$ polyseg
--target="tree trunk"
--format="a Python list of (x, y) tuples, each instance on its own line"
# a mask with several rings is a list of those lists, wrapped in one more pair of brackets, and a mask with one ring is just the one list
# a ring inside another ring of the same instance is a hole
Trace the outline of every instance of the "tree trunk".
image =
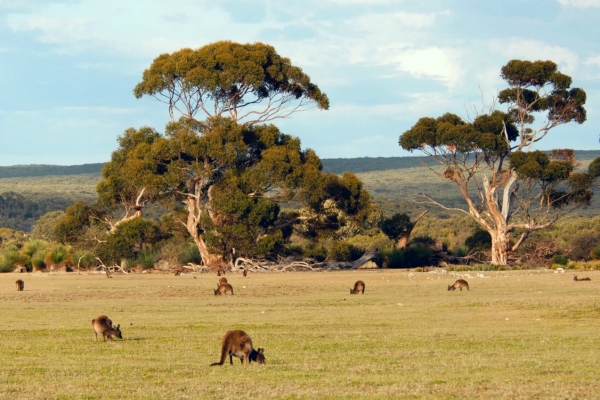
[(492, 242), (492, 249), (491, 253), (492, 257), (491, 263), (494, 265), (508, 265), (508, 255), (510, 250), (510, 246), (509, 235), (504, 226), (500, 227), (496, 227), (496, 231), (489, 232), (491, 236)]

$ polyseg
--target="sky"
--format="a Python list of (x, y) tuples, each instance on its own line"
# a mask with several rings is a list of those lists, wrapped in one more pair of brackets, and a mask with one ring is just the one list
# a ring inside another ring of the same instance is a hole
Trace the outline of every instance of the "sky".
[(573, 77), (573, 86), (586, 90), (588, 121), (580, 126), (573, 123), (557, 128), (537, 146), (541, 149), (568, 148), (579, 150), (600, 150), (600, 0), (429, 0), (420, 2), (397, 0), (158, 0), (0, 0), (0, 165), (39, 164), (75, 165), (110, 161), (111, 152), (117, 149), (117, 137), (130, 127), (150, 126), (162, 132), (170, 116), (165, 105), (147, 97), (137, 100), (131, 92), (155, 57), (164, 53), (172, 53), (186, 47), (195, 49), (219, 40), (268, 43), (306, 73), (330, 99), (329, 111), (308, 110), (274, 122), (285, 133), (300, 137), (303, 147), (313, 148), (321, 158), (390, 157), (418, 155), (401, 150), (397, 139), (423, 116), (437, 117), (449, 111), (468, 119), (493, 104), (498, 92), (506, 87), (500, 76), (500, 68), (512, 59), (555, 61), (560, 71)]

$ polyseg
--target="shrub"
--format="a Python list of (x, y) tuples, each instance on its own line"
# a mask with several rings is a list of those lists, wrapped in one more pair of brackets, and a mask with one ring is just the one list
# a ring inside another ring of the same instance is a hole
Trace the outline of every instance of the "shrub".
[(24, 266), (29, 263), (29, 257), (21, 253), (15, 248), (10, 247), (0, 257), (0, 272), (12, 272), (16, 266), (20, 265)]
[(198, 247), (194, 244), (190, 242), (185, 248), (180, 256), (179, 261), (184, 265), (189, 263), (196, 264), (201, 264), (202, 260)]
[(50, 268), (57, 267), (63, 267), (68, 265), (72, 263), (71, 256), (69, 252), (65, 247), (61, 246), (56, 246), (51, 250), (47, 253), (44, 259), (44, 263)]
[(79, 265), (80, 268), (84, 268), (86, 269), (91, 267), (95, 265), (96, 261), (91, 253), (85, 250), (77, 250), (73, 255), (72, 260), (74, 265)]
[(432, 250), (427, 246), (421, 243), (417, 243), (403, 249), (385, 249), (383, 253), (385, 262), (386, 262), (388, 268), (411, 268), (421, 266), (425, 266), (431, 264)]
[(600, 233), (594, 233), (592, 234), (581, 234), (574, 237), (570, 242), (571, 250), (569, 253), (569, 258), (575, 260), (589, 260), (593, 249), (597, 247), (600, 240)]
[(47, 253), (46, 249), (42, 248), (31, 257), (31, 266), (36, 270), (42, 270), (46, 268), (46, 264), (44, 261), (44, 259)]
[(344, 241), (341, 242), (334, 242), (332, 246), (328, 249), (328, 257), (329, 259), (341, 262), (350, 262), (356, 260), (361, 257), (365, 250), (356, 247)]
[(591, 252), (590, 255), (592, 259), (596, 260), (600, 259), (600, 245), (594, 247)]
[(458, 257), (466, 257), (468, 254), (470, 250), (468, 246), (459, 246), (459, 247), (455, 249), (454, 254)]
[(327, 249), (326, 249), (322, 246), (317, 246), (313, 244), (310, 244), (304, 248), (304, 257), (308, 258), (312, 258), (318, 261), (319, 262), (324, 261), (327, 257)]
[(282, 250), (282, 256), (287, 257), (302, 257), (304, 252), (304, 249), (299, 245), (295, 244), (291, 244), (287, 246)]
[(468, 237), (465, 241), (465, 245), (471, 249), (480, 250), (486, 250), (491, 249), (491, 235), (486, 231), (478, 227), (477, 227), (473, 233), (473, 234)]
[(561, 255), (557, 255), (553, 257), (552, 262), (554, 264), (566, 266), (568, 264), (569, 260), (565, 256)]
[(135, 262), (135, 264), (140, 266), (144, 269), (148, 269), (154, 267), (156, 261), (156, 257), (154, 252), (150, 249), (145, 249), (140, 251), (137, 255)]

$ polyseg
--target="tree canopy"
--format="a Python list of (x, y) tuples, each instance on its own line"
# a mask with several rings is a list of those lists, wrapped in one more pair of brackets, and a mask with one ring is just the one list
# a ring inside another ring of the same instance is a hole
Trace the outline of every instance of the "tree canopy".
[(194, 119), (199, 112), (205, 117), (226, 117), (248, 124), (262, 123), (278, 118), (284, 118), (299, 110), (312, 106), (327, 110), (329, 106), (329, 100), (301, 69), (291, 64), (290, 60), (279, 55), (272, 46), (258, 42), (251, 44), (241, 44), (229, 41), (218, 41), (195, 50), (186, 48), (170, 54), (162, 54), (156, 58), (148, 69), (144, 71), (142, 81), (135, 86), (134, 93), (137, 98), (147, 95), (167, 104), (172, 121), (176, 119), (175, 112)]

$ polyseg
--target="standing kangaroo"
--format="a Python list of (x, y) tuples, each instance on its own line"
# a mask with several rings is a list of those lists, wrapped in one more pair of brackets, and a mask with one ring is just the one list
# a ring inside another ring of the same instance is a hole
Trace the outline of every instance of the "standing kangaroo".
[(467, 290), (471, 290), (469, 288), (468, 282), (462, 279), (458, 279), (453, 285), (449, 285), (448, 287), (448, 291), (453, 291), (457, 289), (458, 287), (462, 292), (462, 288), (466, 286)]
[(20, 279), (19, 279), (15, 282), (18, 291), (23, 291), (24, 289), (24, 281)]
[(98, 339), (98, 334), (102, 334), (105, 342), (107, 337), (112, 341), (112, 336), (122, 339), (122, 335), (120, 329), (120, 324), (115, 327), (112, 325), (112, 321), (105, 315), (102, 315), (92, 320), (92, 326), (96, 342)]
[(247, 275), (247, 271), (245, 268), (243, 271), (243, 276), (246, 277)]
[(588, 277), (582, 278), (578, 278), (577, 275), (574, 275), (574, 281), (590, 281), (592, 280)]
[(254, 361), (260, 364), (265, 364), (264, 349), (260, 347), (258, 350), (254, 350), (251, 339), (243, 330), (234, 330), (226, 332), (226, 333), (222, 340), (221, 357), (219, 362), (213, 363), (210, 366), (223, 365), (228, 354), (229, 356), (231, 365), (233, 365), (233, 356), (239, 357), (243, 365), (248, 365), (253, 361)]
[(218, 288), (214, 290), (214, 294), (217, 295), (226, 294), (228, 290), (229, 291), (230, 291), (232, 295), (234, 295), (232, 286), (230, 284), (226, 283), (222, 283)]
[(365, 287), (365, 283), (361, 280), (359, 280), (355, 282), (354, 287), (353, 289), (350, 289), (350, 294), (358, 294), (360, 291), (362, 295), (363, 294), (364, 294)]
[(219, 279), (219, 281), (218, 286), (219, 286), (225, 283), (228, 283), (227, 278), (223, 277)]

